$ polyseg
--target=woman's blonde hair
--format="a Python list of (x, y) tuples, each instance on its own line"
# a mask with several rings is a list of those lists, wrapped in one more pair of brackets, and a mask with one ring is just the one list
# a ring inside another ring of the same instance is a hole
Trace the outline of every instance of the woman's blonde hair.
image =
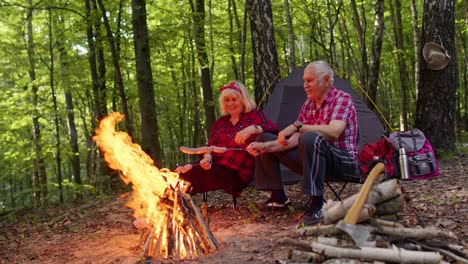
[(219, 103), (220, 107), (221, 115), (227, 115), (228, 113), (225, 109), (223, 103), (224, 97), (229, 95), (239, 97), (241, 100), (241, 102), (244, 106), (244, 113), (250, 112), (251, 110), (256, 108), (256, 104), (253, 98), (251, 97), (249, 92), (247, 88), (240, 82), (236, 81), (232, 81), (227, 85), (224, 86), (219, 89), (220, 90)]

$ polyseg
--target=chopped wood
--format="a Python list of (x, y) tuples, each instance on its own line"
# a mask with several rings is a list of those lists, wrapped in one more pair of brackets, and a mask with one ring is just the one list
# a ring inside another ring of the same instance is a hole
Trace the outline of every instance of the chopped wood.
[(404, 208), (405, 200), (402, 195), (398, 196), (380, 203), (375, 205), (376, 209), (376, 215), (385, 215), (394, 214), (398, 212), (401, 212)]
[(381, 248), (370, 248), (364, 247), (360, 249), (339, 248), (325, 245), (318, 243), (312, 243), (311, 246), (314, 252), (320, 252), (328, 257), (346, 258), (372, 260), (400, 263), (440, 263), (443, 257), (437, 252), (429, 252), (411, 251), (394, 247), (393, 249)]
[(290, 250), (288, 253), (288, 259), (295, 262), (304, 263), (322, 263), (325, 259), (326, 258), (319, 253), (311, 252), (307, 252), (296, 250)]
[[(373, 187), (368, 197), (367, 204), (372, 205), (377, 204), (390, 199), (398, 196), (403, 193), (397, 179), (392, 180), (386, 181), (378, 184)], [(325, 208), (324, 217), (324, 224), (331, 224), (336, 222), (344, 217), (349, 209), (353, 204), (356, 198), (357, 198), (357, 194), (347, 198), (340, 202), (335, 203)]]
[(385, 226), (397, 228), (401, 228), (404, 227), (403, 225), (399, 223), (394, 221), (390, 221), (382, 219), (375, 218), (370, 220), (370, 223), (375, 226)]
[[(414, 243), (426, 250), (434, 251), (438, 252), (459, 262), (460, 263), (468, 263), (468, 258), (466, 258), (466, 255), (461, 252), (457, 251), (455, 253), (443, 248), (436, 246), (432, 246), (427, 243), (419, 241), (413, 241), (413, 243)], [(456, 255), (459, 254), (461, 255)]]
[(328, 234), (329, 235), (333, 235), (340, 234), (343, 232), (334, 225), (321, 225), (319, 226), (307, 226), (297, 229), (297, 233), (301, 236), (316, 236)]
[(336, 238), (337, 237), (326, 237), (320, 236), (318, 237), (308, 237), (307, 240), (309, 242), (315, 242), (331, 246), (350, 247), (354, 246), (354, 243), (348, 240)]
[(387, 215), (382, 215), (376, 216), (376, 219), (379, 219), (387, 221), (392, 221), (394, 222), (399, 220), (399, 216), (396, 214), (389, 214)]
[(320, 253), (327, 257), (346, 258), (356, 259), (373, 260), (390, 262), (401, 263), (440, 263), (443, 257), (437, 252), (424, 252), (407, 250), (395, 247), (390, 249), (384, 248), (364, 247), (360, 249), (354, 249), (330, 246), (315, 242), (310, 242), (288, 238), (283, 238), (278, 240), (278, 244), (292, 246), (304, 250)]
[(406, 228), (404, 227), (396, 228), (384, 226), (376, 226), (374, 233), (383, 234), (396, 238), (407, 239), (411, 238), (416, 239), (428, 239), (426, 240), (435, 239), (458, 239), (452, 232), (447, 232), (434, 227), (422, 228)]

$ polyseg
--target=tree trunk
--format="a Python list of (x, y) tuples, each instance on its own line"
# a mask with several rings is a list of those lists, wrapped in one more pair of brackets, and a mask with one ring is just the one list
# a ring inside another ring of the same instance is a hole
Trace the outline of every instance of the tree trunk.
[[(414, 81), (416, 89), (416, 95), (418, 94), (418, 90), (420, 79), (420, 71), (421, 59), (422, 57), (420, 52), (421, 48), (421, 37), (419, 28), (418, 15), (417, 7), (415, 1), (416, 0), (411, 0), (411, 7), (413, 22), (413, 43), (415, 47), (415, 54), (414, 75), (415, 81)], [(417, 101), (417, 96), (416, 99)]]
[(369, 97), (365, 98), (366, 103), (369, 108), (375, 111), (377, 108), (375, 104), (377, 96), (377, 91), (380, 69), (380, 63), (382, 44), (383, 39), (384, 23), (384, 0), (376, 0), (375, 5), (375, 13), (374, 30), (372, 50), (370, 62), (369, 72), (368, 76), (369, 76), (367, 93)]
[(203, 101), (203, 105), (205, 113), (205, 135), (207, 140), (211, 130), (212, 125), (215, 120), (215, 111), (213, 94), (213, 90), (211, 82), (211, 75), (209, 65), (208, 55), (206, 50), (205, 33), (204, 29), (205, 25), (205, 17), (204, 0), (196, 0), (194, 6), (192, 0), (189, 1), (192, 3), (192, 8), (194, 32), (194, 36), (195, 44), (197, 52), (197, 58), (200, 75), (202, 89)]
[(340, 1), (339, 0), (337, 8), (334, 4), (327, 0), (327, 23), (328, 27), (327, 31), (329, 32), (329, 43), (328, 47), (329, 53), (329, 62), (332, 66), (338, 64), (337, 61), (336, 49), (335, 38), (335, 27), (340, 16), (340, 10), (344, 2)]
[(464, 96), (459, 99), (459, 114), (460, 119), (458, 124), (458, 128), (467, 132), (468, 128), (468, 68), (468, 34), (467, 30), (461, 30), (468, 28), (468, 4), (465, 4), (465, 24), (461, 24), (460, 27), (456, 31), (459, 33), (458, 38), (460, 41), (461, 46), (460, 51), (460, 60), (462, 65), (460, 74), (461, 84), (460, 90)]
[(274, 87), (279, 80), (279, 68), (275, 40), (274, 35), (273, 20), (270, 0), (247, 0), (249, 3), (251, 16), (250, 17), (252, 45), (253, 54), (254, 76), (255, 98), (259, 108), (263, 108), (261, 104), (266, 101), (261, 101), (265, 93), (270, 87)]
[(54, 35), (52, 31), (52, 27), (54, 23), (52, 17), (51, 10), (48, 10), (48, 16), (49, 50), (50, 61), (49, 70), (50, 83), (52, 99), (53, 103), (54, 115), (55, 137), (55, 157), (57, 169), (57, 180), (59, 195), (60, 203), (64, 203), (62, 180), (63, 182), (62, 168), (61, 147), (59, 114), (58, 111), (56, 90), (54, 81), (55, 79), (54, 70), (55, 72), (54, 54), (53, 45)]
[(289, 73), (293, 71), (296, 65), (295, 56), (295, 39), (290, 12), (289, 4), (289, 0), (284, 0), (285, 16), (287, 28), (288, 36), (288, 53), (287, 60), (289, 69)]
[[(105, 78), (106, 74), (106, 68), (103, 49), (101, 31), (101, 26), (100, 19), (93, 18), (92, 14), (96, 11), (96, 0), (89, 0), (89, 17), (87, 18), (91, 20), (90, 28), (90, 32), (92, 40), (92, 45), (93, 49), (90, 49), (90, 53), (93, 53), (92, 58), (89, 59), (94, 59), (94, 64), (95, 70), (93, 81), (93, 87), (96, 112), (96, 120), (100, 120), (106, 116), (107, 116), (107, 106), (106, 101), (107, 95)], [(97, 122), (93, 122), (93, 128), (97, 126)], [(89, 42), (89, 36), (88, 39)]]
[(416, 107), (415, 127), (421, 129), (439, 154), (442, 151), (451, 152), (455, 150), (455, 145), (456, 135), (455, 131), (456, 115), (456, 92), (458, 84), (458, 78), (456, 70), (455, 28), (454, 5), (455, 0), (448, 0), (444, 1), (436, 0), (425, 0), (424, 6), (423, 27), (423, 43), (432, 42), (440, 43), (439, 36), (443, 46), (451, 57), (447, 67), (441, 70), (432, 70), (427, 66), (427, 62), (423, 61), (421, 65), (421, 79)]
[[(238, 80), (239, 79), (238, 68), (235, 55), (236, 54), (235, 43), (235, 36), (239, 35), (237, 33), (239, 29), (239, 23), (237, 20), (235, 6), (235, 1), (233, 0), (228, 0), (228, 7), (229, 29), (229, 46), (231, 65), (236, 80)], [(236, 22), (236, 31), (234, 28), (234, 22)]]
[(146, 0), (132, 0), (132, 19), (134, 38), (134, 44), (136, 64), (136, 70), (139, 99), (139, 105), (141, 118), (142, 146), (143, 150), (153, 159), (154, 163), (157, 167), (161, 167), (161, 146), (159, 141), (158, 122), (153, 83), (153, 79), (150, 56), (150, 49), (148, 35), (148, 31), (146, 15)]
[[(362, 68), (358, 72), (360, 73), (359, 76), (361, 84), (363, 87), (367, 87), (367, 83), (368, 79), (367, 75), (369, 71), (368, 61), (367, 54), (367, 50), (365, 38), (366, 30), (365, 23), (364, 21), (364, 28), (363, 28), (358, 10), (356, 4), (356, 0), (351, 0), (351, 6), (353, 13), (353, 20), (355, 28), (357, 33), (361, 55)], [(365, 21), (365, 17), (364, 20)]]
[(408, 73), (406, 63), (403, 52), (404, 48), (403, 39), (403, 34), (401, 16), (401, 4), (400, 0), (394, 0), (394, 9), (392, 7), (391, 10), (394, 10), (392, 16), (393, 17), (394, 29), (395, 47), (397, 59), (400, 91), (400, 130), (404, 131), (408, 129), (408, 106), (409, 102), (408, 97), (409, 86)]
[[(89, 61), (92, 84), (92, 89), (93, 93), (92, 95), (94, 106), (93, 108), (94, 112), (94, 116), (91, 120), (92, 130), (97, 126), (99, 120), (103, 119), (107, 114), (106, 96), (105, 73), (106, 71), (102, 43), (100, 33), (100, 24), (99, 19), (93, 19), (92, 13), (97, 9), (95, 0), (85, 0), (86, 19), (87, 23), (86, 28), (87, 40), (89, 51), (88, 61)], [(97, 166), (100, 175), (111, 175), (110, 169), (106, 165), (102, 156), (98, 156), (91, 152), (96, 151), (96, 146), (94, 142), (91, 138), (88, 138), (88, 153), (89, 161), (94, 163), (93, 165), (89, 164), (91, 169)], [(92, 179), (96, 179), (96, 169), (88, 170), (89, 176)]]
[(250, 0), (246, 0), (245, 2), (242, 26), (240, 44), (240, 58), (239, 65), (240, 81), (245, 84), (245, 56), (246, 50), (247, 30), (247, 26), (249, 14), (251, 8), (250, 5), (251, 5)]
[[(69, 160), (70, 158), (71, 168), (72, 182), (78, 185), (82, 185), (81, 175), (79, 146), (78, 143), (78, 132), (76, 126), (74, 112), (73, 98), (71, 90), (72, 89), (66, 88), (71, 83), (68, 72), (69, 66), (68, 58), (66, 50), (62, 43), (60, 38), (56, 40), (58, 52), (58, 60), (60, 67), (60, 78), (62, 81), (62, 85), (64, 89), (65, 102), (65, 106), (67, 118), (68, 126), (68, 130), (70, 149)], [(62, 34), (64, 29), (64, 20), (60, 18), (60, 29), (59, 34)], [(81, 199), (83, 195), (77, 194), (76, 198)]]
[(33, 111), (32, 112), (32, 129), (33, 159), (33, 186), (35, 190), (34, 193), (34, 204), (37, 206), (43, 206), (47, 204), (47, 177), (44, 159), (42, 151), (41, 134), (41, 127), (39, 122), (38, 87), (35, 83), (36, 81), (36, 69), (35, 64), (36, 64), (34, 40), (33, 35), (33, 23), (32, 25), (33, 14), (32, 1), (30, 0), (28, 4), (32, 7), (27, 9), (27, 20), (25, 41), (27, 42), (27, 47), (29, 62), (29, 78), (31, 90), (31, 98)]
[(114, 73), (115, 83), (120, 96), (121, 101), (122, 105), (122, 109), (125, 116), (125, 123), (127, 132), (129, 136), (133, 138), (133, 121), (131, 120), (131, 116), (129, 112), (128, 107), (127, 101), (128, 101), (124, 87), (120, 64), (120, 55), (117, 50), (115, 38), (109, 23), (109, 19), (108, 19), (106, 10), (102, 0), (98, 0), (98, 5), (101, 10), (101, 14), (107, 34), (107, 38), (109, 43), (114, 69)]
[(215, 72), (214, 71), (215, 63), (215, 58), (213, 32), (213, 27), (212, 8), (212, 0), (208, 0), (208, 20), (209, 30), (208, 34), (209, 40), (209, 49), (210, 59), (209, 57), (210, 65), (210, 75), (209, 73), (210, 79), (210, 84), (214, 83), (213, 82), (213, 77), (211, 73)]

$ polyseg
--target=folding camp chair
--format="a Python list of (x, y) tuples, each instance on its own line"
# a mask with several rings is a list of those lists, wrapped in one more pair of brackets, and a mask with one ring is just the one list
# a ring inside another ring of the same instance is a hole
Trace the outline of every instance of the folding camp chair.
[[(237, 201), (237, 197), (235, 192), (233, 192), (232, 195), (233, 208), (236, 209)], [(203, 195), (203, 202), (206, 203), (207, 203), (208, 199), (208, 192), (204, 192)]]

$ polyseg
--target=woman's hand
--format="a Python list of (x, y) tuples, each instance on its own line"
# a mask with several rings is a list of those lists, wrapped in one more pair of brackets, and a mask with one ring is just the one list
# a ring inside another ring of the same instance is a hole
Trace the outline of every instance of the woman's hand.
[(190, 170), (191, 170), (193, 166), (191, 165), (193, 164), (186, 164), (184, 165), (178, 166), (174, 171), (179, 174), (181, 173), (185, 173)]
[(212, 155), (207, 153), (205, 155), (204, 153), (204, 158), (200, 160), (200, 167), (206, 170), (210, 170), (211, 169), (212, 161)]
[(259, 126), (251, 125), (253, 126), (249, 126), (236, 133), (235, 139), (236, 144), (241, 145), (243, 145), (249, 137), (253, 134), (258, 134), (257, 132), (257, 128), (255, 128)]

